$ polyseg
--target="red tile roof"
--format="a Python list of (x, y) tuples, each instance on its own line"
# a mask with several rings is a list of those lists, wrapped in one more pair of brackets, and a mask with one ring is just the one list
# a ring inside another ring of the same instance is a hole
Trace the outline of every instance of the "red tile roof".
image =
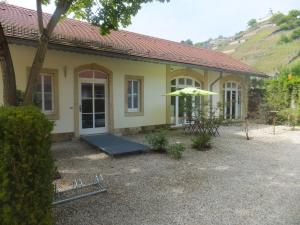
[[(112, 31), (109, 35), (103, 36), (100, 33), (98, 28), (87, 23), (72, 19), (64, 19), (56, 27), (52, 36), (51, 41), (53, 43), (95, 50), (121, 54), (125, 55), (145, 58), (155, 60), (200, 66), (227, 71), (237, 72), (254, 75), (262, 75), (264, 74), (235, 59), (228, 55), (211, 50), (196, 47), (167, 40), (121, 30), (117, 31)], [(31, 40), (36, 40), (38, 36), (37, 29), (37, 18), (36, 11), (4, 3), (0, 3), (0, 21), (4, 28), (5, 34), (9, 37)], [(44, 14), (44, 22), (48, 21), (51, 15), (49, 14)]]

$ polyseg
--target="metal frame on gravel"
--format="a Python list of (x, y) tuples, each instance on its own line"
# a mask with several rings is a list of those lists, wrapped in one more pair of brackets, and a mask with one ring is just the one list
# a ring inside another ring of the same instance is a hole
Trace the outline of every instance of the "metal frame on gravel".
[(54, 198), (53, 205), (58, 205), (66, 203), (73, 201), (90, 196), (92, 196), (101, 193), (106, 192), (107, 190), (103, 184), (103, 179), (101, 175), (96, 175), (95, 177), (95, 181), (92, 183), (87, 184), (83, 184), (83, 183), (82, 179), (75, 179), (73, 183), (73, 187), (69, 189), (62, 191), (61, 192), (57, 184), (55, 184), (55, 193)]

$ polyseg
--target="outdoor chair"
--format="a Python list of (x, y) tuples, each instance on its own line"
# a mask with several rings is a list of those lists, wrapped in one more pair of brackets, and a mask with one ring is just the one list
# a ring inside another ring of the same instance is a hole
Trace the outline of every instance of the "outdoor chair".
[(186, 122), (184, 126), (184, 133), (188, 134), (195, 133), (197, 130), (197, 123), (196, 119), (190, 118), (185, 120), (187, 121)]

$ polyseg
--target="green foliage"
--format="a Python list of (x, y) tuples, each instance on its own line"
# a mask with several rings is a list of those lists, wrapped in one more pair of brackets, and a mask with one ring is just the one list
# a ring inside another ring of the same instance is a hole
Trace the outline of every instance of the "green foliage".
[(295, 30), (294, 30), (289, 38), (286, 36), (281, 37), (280, 42), (281, 43), (287, 43), (289, 42), (300, 38), (300, 10), (293, 10), (289, 11), (288, 15), (283, 15), (285, 14), (279, 13), (275, 14), (270, 20), (278, 26), (279, 26), (281, 30), (290, 30), (297, 29)]
[[(295, 113), (291, 111), (300, 112), (300, 62), (292, 67), (285, 67), (281, 69), (279, 76), (275, 79), (270, 79), (265, 82), (266, 87), (265, 102), (266, 104), (265, 111), (278, 111), (278, 116), (279, 122), (283, 122), (288, 121), (291, 115)], [(266, 114), (267, 123), (271, 121), (271, 118)], [(295, 116), (294, 116), (297, 121), (299, 119)]]
[(179, 43), (191, 45), (193, 46), (194, 45), (192, 40), (190, 39), (186, 39), (188, 40), (184, 40)]
[(167, 150), (168, 146), (168, 140), (166, 135), (166, 131), (164, 130), (159, 130), (152, 133), (147, 134), (145, 137), (147, 141), (150, 145), (152, 150), (165, 152)]
[(281, 35), (279, 42), (279, 44), (285, 44), (290, 42), (290, 38), (286, 35), (282, 34), (284, 35)]
[(169, 146), (167, 150), (168, 153), (174, 157), (174, 158), (179, 159), (183, 156), (182, 155), (186, 148), (185, 147), (182, 143), (176, 143), (174, 144)]
[(210, 144), (211, 139), (211, 135), (207, 133), (200, 133), (200, 134), (193, 138), (192, 139), (192, 148), (197, 149), (195, 150), (203, 151), (208, 149), (211, 148), (211, 142)]
[(300, 28), (299, 28), (295, 30), (294, 30), (291, 35), (291, 39), (294, 40), (299, 39), (300, 37)]
[(273, 15), (271, 19), (271, 22), (276, 24), (278, 26), (286, 22), (287, 21), (286, 16), (282, 13), (277, 13)]
[(271, 17), (271, 21), (284, 30), (288, 30), (296, 28), (300, 26), (300, 17), (299, 19), (300, 14), (300, 10), (292, 10), (290, 11), (289, 11), (288, 15), (285, 15), (281, 13), (274, 14), (272, 18)]
[(256, 19), (252, 19), (247, 23), (249, 27), (256, 27), (257, 25), (257, 20)]
[(53, 179), (54, 165), (50, 149), (51, 145), (51, 132), (53, 128), (53, 124), (47, 120), (46, 116), (36, 107), (4, 107), (0, 108), (0, 201), (0, 217), (1, 225), (44, 225), (53, 224), (51, 209), (53, 194), (53, 187), (52, 183)]

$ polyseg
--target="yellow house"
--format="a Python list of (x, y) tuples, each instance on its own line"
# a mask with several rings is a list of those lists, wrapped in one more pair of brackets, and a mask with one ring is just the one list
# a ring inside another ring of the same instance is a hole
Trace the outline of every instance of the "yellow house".
[[(224, 115), (226, 119), (242, 119), (247, 113), (248, 84), (251, 76), (263, 76), (263, 74), (236, 60), (222, 53), (143, 35), (125, 31), (113, 31), (110, 35), (101, 36), (97, 28), (81, 21), (66, 19), (58, 24), (51, 39), (44, 65), (36, 92), (35, 100), (42, 110), (51, 120), (55, 121), (54, 136), (58, 139), (64, 139), (85, 134), (90, 134), (106, 132), (127, 132), (131, 129), (137, 130), (143, 127), (167, 124), (179, 125), (184, 123), (184, 115), (179, 106), (183, 100), (178, 97), (164, 96), (171, 91), (190, 86), (198, 87), (219, 93), (218, 95), (205, 99), (216, 113)], [(17, 86), (18, 90), (25, 90), (28, 71), (32, 63), (38, 38), (36, 12), (31, 10), (3, 3), (0, 3), (0, 19), (9, 43), (16, 74)], [(3, 104), (2, 79), (0, 85), (0, 104)], [(221, 111), (217, 109), (218, 104), (224, 105)], [(49, 15), (45, 13), (44, 18), (48, 19)]]

